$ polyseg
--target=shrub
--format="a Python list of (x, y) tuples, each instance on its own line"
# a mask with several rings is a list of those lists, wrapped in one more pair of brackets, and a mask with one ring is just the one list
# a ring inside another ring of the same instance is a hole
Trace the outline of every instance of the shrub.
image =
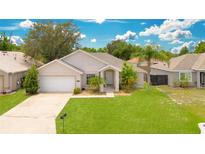
[(89, 85), (91, 89), (96, 90), (94, 91), (99, 91), (100, 90), (100, 86), (105, 84), (105, 80), (102, 78), (98, 76), (94, 76), (96, 77), (91, 77), (88, 82)]
[(73, 91), (74, 94), (80, 94), (81, 93), (81, 89), (79, 88), (75, 88)]
[(188, 88), (189, 86), (189, 82), (187, 81), (180, 81), (180, 87), (184, 88)]
[(137, 72), (134, 70), (132, 65), (125, 63), (124, 63), (122, 68), (121, 77), (121, 84), (123, 85), (121, 85), (123, 89), (128, 90), (134, 87), (134, 86), (137, 82)]
[(144, 89), (149, 89), (150, 88), (150, 84), (145, 81), (144, 84)]
[(178, 81), (174, 81), (173, 84), (174, 87), (180, 87), (181, 83)]
[(35, 94), (37, 93), (39, 88), (38, 77), (38, 72), (35, 66), (36, 65), (32, 65), (31, 67), (26, 74), (25, 79), (23, 85), (26, 91), (26, 93), (31, 94)]

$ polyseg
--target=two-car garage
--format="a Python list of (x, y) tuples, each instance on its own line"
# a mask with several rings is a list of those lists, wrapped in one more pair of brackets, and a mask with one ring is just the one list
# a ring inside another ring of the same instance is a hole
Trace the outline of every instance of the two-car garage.
[(74, 88), (79, 87), (77, 88), (81, 88), (81, 76), (82, 72), (63, 62), (59, 60), (55, 60), (39, 68), (39, 80), (40, 92), (73, 92)]
[(75, 77), (69, 76), (41, 76), (40, 79), (40, 91), (43, 92), (72, 92), (75, 87)]

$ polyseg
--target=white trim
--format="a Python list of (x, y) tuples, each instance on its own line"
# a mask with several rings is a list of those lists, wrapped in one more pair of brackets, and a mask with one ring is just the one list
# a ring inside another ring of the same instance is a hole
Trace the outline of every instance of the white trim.
[(57, 62), (65, 66), (66, 67), (71, 69), (81, 74), (82, 74), (84, 73), (76, 69), (70, 65), (66, 63), (66, 64), (63, 62), (57, 59), (54, 60), (38, 68), (38, 70), (40, 70), (45, 67), (51, 64), (52, 63)]
[(204, 71), (205, 73), (205, 69), (193, 69), (196, 71)]
[(111, 65), (106, 65), (108, 66), (103, 67), (98, 70), (98, 72), (103, 71), (105, 69), (110, 67), (111, 68), (115, 70), (118, 70), (120, 73), (121, 70)]
[(191, 71), (186, 71), (188, 72), (184, 71), (180, 71), (182, 72), (178, 72), (179, 76), (179, 81), (181, 81), (181, 73), (189, 73), (191, 76), (190, 75), (190, 80), (188, 80), (188, 82), (192, 82), (192, 73)]
[(62, 60), (70, 56), (79, 52), (81, 52), (99, 61), (105, 64), (109, 64), (108, 63), (92, 55), (85, 51), (78, 49), (80, 50), (77, 50), (73, 52), (72, 53), (65, 56), (59, 59)]

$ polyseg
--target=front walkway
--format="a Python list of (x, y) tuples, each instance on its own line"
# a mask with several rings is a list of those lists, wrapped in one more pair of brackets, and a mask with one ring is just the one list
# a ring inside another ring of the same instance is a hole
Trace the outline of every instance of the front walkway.
[(47, 93), (43, 94), (39, 94), (31, 97), (27, 99), (23, 102), (12, 109), (1, 116), (0, 117), (0, 133), (36, 133), (40, 134), (45, 133), (52, 133), (52, 134), (56, 133), (55, 120), (57, 116), (63, 108), (68, 101), (70, 97), (73, 94), (66, 94)]

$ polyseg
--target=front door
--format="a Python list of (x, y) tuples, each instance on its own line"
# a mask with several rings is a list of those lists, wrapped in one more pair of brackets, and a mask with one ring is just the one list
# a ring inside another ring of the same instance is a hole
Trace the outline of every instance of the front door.
[(114, 81), (114, 72), (112, 70), (108, 70), (106, 71), (105, 72), (105, 76), (106, 84), (109, 85), (113, 85)]
[(205, 72), (200, 72), (200, 83), (202, 87), (205, 87)]

